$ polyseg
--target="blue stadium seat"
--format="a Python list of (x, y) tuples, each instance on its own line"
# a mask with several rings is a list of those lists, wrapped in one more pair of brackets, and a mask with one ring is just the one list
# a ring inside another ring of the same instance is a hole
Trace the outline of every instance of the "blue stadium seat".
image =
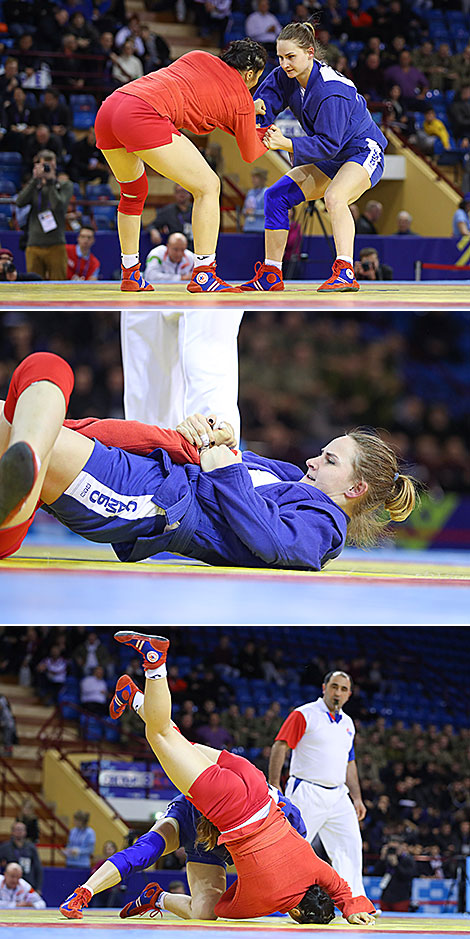
[(113, 206), (102, 205), (93, 207), (93, 218), (96, 225), (99, 230), (108, 230), (115, 227), (116, 223), (116, 208)]
[(5, 197), (10, 195), (14, 195), (17, 191), (15, 184), (8, 178), (0, 174), (0, 197)]
[(20, 153), (7, 151), (0, 154), (0, 176), (5, 176), (19, 189), (21, 185), (22, 173), (22, 157)]
[(72, 113), (72, 122), (75, 129), (87, 129), (93, 125), (97, 111), (97, 106), (96, 101), (93, 95), (81, 94), (70, 96), (70, 106)]
[(11, 211), (9, 215), (2, 210), (9, 207), (5, 206), (0, 206), (0, 231), (9, 231), (11, 227), (10, 225), (11, 219)]
[(85, 198), (90, 200), (99, 199), (113, 199), (114, 195), (109, 185), (107, 184), (87, 184), (85, 191)]

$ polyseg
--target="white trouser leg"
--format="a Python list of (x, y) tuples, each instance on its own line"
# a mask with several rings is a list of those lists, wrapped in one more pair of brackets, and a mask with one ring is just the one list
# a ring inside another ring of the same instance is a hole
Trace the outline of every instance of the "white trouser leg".
[(124, 407), (126, 419), (156, 424), (160, 426), (174, 428), (184, 416), (184, 382), (179, 355), (178, 324), (184, 315), (183, 311), (150, 311), (122, 311), (121, 316), (121, 338), (124, 379)]
[(285, 792), (287, 797), (299, 808), (307, 830), (306, 840), (312, 842), (315, 836), (324, 823), (328, 815), (328, 807), (324, 802), (322, 795), (324, 791), (305, 781), (301, 781), (296, 787), (294, 792), (295, 779), (290, 777), (286, 786)]
[(363, 859), (362, 839), (359, 824), (355, 810), (346, 790), (339, 802), (335, 805), (319, 831), (322, 842), (334, 868), (348, 883), (354, 897), (365, 893), (362, 877)]
[(185, 416), (199, 410), (203, 415), (214, 411), (219, 418), (227, 420), (233, 425), (237, 442), (240, 436), (240, 418), (238, 408), (238, 351), (237, 338), (243, 312), (231, 310), (187, 310), (179, 322), (179, 356), (185, 384), (184, 400)]

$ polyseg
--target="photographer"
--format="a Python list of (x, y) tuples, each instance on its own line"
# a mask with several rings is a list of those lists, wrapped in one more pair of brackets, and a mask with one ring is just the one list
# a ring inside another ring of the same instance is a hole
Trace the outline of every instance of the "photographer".
[(416, 876), (416, 867), (415, 860), (409, 852), (408, 846), (405, 842), (390, 841), (382, 847), (379, 860), (375, 866), (373, 874), (381, 877), (380, 886), (382, 891), (380, 899), (380, 906), (383, 911), (408, 912), (411, 897), (413, 876)]
[(12, 252), (8, 249), (0, 247), (0, 282), (33, 281), (42, 280), (41, 276), (34, 273), (19, 273), (15, 264)]
[(28, 273), (33, 272), (40, 275), (45, 279), (58, 281), (67, 279), (67, 255), (65, 245), (65, 221), (67, 208), (73, 193), (73, 184), (68, 179), (62, 180), (57, 179), (57, 170), (56, 155), (51, 150), (41, 150), (35, 157), (31, 179), (18, 194), (16, 202), (18, 207), (30, 206), (27, 242), (26, 247), (26, 265)]
[(355, 263), (355, 274), (357, 280), (381, 281), (393, 279), (393, 269), (388, 265), (380, 263), (378, 254), (375, 248), (363, 248), (360, 252), (360, 260)]

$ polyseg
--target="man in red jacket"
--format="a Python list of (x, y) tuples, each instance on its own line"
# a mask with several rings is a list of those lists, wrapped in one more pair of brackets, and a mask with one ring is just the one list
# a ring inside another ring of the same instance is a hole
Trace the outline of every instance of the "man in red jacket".
[(91, 252), (91, 248), (95, 240), (94, 230), (89, 226), (82, 226), (79, 233), (76, 244), (66, 244), (67, 258), (67, 279), (83, 281), (98, 280), (100, 269), (100, 263), (97, 257)]

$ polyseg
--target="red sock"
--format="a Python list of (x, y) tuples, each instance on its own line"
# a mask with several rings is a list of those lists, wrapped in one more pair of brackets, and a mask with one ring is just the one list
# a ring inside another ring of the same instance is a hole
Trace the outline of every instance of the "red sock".
[(36, 382), (46, 380), (56, 385), (63, 393), (67, 409), (74, 382), (74, 375), (72, 369), (66, 361), (57, 355), (45, 352), (38, 352), (28, 356), (18, 365), (13, 374), (4, 407), (4, 417), (11, 425), (19, 396), (31, 385)]
[(180, 433), (176, 431), (134, 421), (129, 421), (117, 419), (105, 419), (86, 418), (79, 420), (66, 420), (63, 425), (74, 430), (89, 438), (95, 438), (105, 445), (119, 447), (125, 451), (143, 455), (147, 455), (158, 447), (166, 451), (174, 463), (182, 464), (189, 463), (199, 464), (200, 460), (198, 451), (196, 446), (188, 442)]

